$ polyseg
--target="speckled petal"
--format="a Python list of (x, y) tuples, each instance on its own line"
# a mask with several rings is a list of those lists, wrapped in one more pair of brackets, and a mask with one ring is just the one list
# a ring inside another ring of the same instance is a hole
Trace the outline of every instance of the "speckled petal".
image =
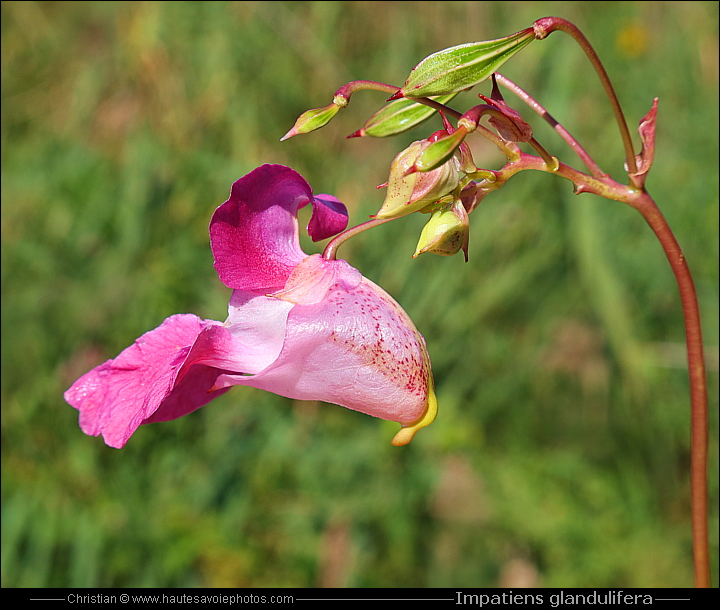
[[(338, 267), (336, 284), (329, 288), (323, 301), (308, 305), (295, 305), (289, 313), (286, 341), (278, 359), (266, 369), (254, 376), (220, 375), (215, 386), (247, 385), (296, 399), (326, 401), (381, 418), (407, 424), (421, 417), (427, 405), (430, 365), (424, 341), (405, 312), (386, 292), (365, 278), (351, 287), (357, 272), (343, 261), (331, 261)], [(348, 285), (343, 283), (343, 276), (351, 278)]]

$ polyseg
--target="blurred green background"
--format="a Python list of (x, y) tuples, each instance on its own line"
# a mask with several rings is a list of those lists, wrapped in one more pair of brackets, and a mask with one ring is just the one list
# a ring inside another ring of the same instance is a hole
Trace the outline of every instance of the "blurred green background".
[[(618, 203), (572, 194), (571, 185), (551, 175), (525, 172), (483, 202), (471, 218), (470, 259), (411, 255), (425, 217), (414, 215), (366, 233), (342, 247), (341, 255), (393, 295), (408, 311), (430, 346), (441, 412), (436, 422), (404, 449), (389, 445), (397, 425), (323, 403), (299, 402), (240, 387), (184, 419), (141, 428), (121, 451), (83, 434), (61, 393), (81, 374), (123, 349), (174, 312), (224, 321), (230, 292), (216, 277), (208, 244), (207, 223), (235, 180), (265, 162), (292, 165), (320, 192), (334, 193), (348, 204), (355, 225), (379, 208), (390, 161), (401, 148), (439, 128), (438, 119), (395, 140), (345, 139), (383, 102), (382, 94), (364, 92), (324, 130), (279, 143), (301, 111), (328, 104), (338, 86), (357, 78), (401, 84), (420, 58), (451, 45), (508, 35), (549, 14), (571, 19), (586, 33), (607, 66), (633, 131), (657, 95), (660, 99), (657, 159), (647, 183), (683, 246), (698, 287), (708, 353), (711, 420), (711, 530), (714, 583), (717, 579), (718, 215), (718, 5), (712, 2), (2, 2), (2, 585), (6, 587), (205, 586), (259, 587), (688, 586), (692, 584), (689, 508), (689, 403), (680, 302), (667, 260), (639, 214)], [(622, 149), (609, 106), (586, 59), (569, 38), (558, 33), (515, 56), (501, 71), (530, 92), (587, 147), (602, 167), (622, 182)], [(566, 145), (529, 110), (507, 97), (535, 127), (537, 139), (556, 156), (580, 167)], [(478, 139), (474, 146), (477, 164), (497, 168), (503, 162), (493, 147)], [(464, 93), (453, 104), (463, 110), (475, 104), (475, 93)]]

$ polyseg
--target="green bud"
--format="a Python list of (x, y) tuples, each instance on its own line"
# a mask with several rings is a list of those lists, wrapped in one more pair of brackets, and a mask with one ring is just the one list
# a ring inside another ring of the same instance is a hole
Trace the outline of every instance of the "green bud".
[(459, 126), (456, 131), (429, 144), (421, 153), (415, 162), (414, 169), (420, 172), (426, 172), (434, 169), (440, 166), (453, 156), (455, 152), (462, 143), (468, 132), (463, 126)]
[(443, 256), (451, 256), (463, 249), (466, 263), (468, 259), (469, 217), (460, 200), (456, 200), (449, 209), (440, 209), (435, 211), (423, 229), (413, 258), (425, 252), (429, 252)]
[[(409, 99), (401, 99), (389, 103), (373, 114), (365, 123), (362, 128), (348, 137), (361, 137), (365, 136), (378, 137), (387, 137), (402, 133), (421, 124), (437, 111), (433, 108)], [(430, 98), (442, 104), (449, 102), (457, 93)]]
[(343, 106), (340, 105), (334, 102), (325, 107), (308, 110), (299, 117), (291, 130), (281, 138), (281, 142), (296, 135), (312, 132), (326, 125), (337, 113)]
[(436, 169), (424, 173), (416, 172), (407, 174), (422, 153), (431, 143), (426, 140), (413, 142), (409, 147), (396, 156), (391, 165), (386, 198), (381, 208), (374, 217), (381, 219), (396, 218), (418, 211), (439, 200), (453, 191), (459, 185), (459, 162), (454, 157)]
[(530, 28), (507, 37), (495, 40), (464, 44), (437, 52), (427, 57), (414, 68), (404, 85), (395, 97), (424, 97), (432, 95), (442, 95), (460, 91), (471, 87), (487, 78), (511, 57), (535, 39), (534, 29)]

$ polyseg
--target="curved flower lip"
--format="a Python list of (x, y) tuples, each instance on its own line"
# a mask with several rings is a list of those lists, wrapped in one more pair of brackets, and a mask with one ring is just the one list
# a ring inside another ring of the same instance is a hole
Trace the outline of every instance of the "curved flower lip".
[(417, 430), (434, 420), (436, 409), (429, 359), (423, 339), (401, 307), (384, 291), (343, 260), (325, 260), (318, 254), (307, 256), (298, 245), (297, 209), (311, 202), (315, 235), (325, 235), (347, 220), (344, 206), (332, 196), (314, 196), (307, 182), (292, 169), (277, 165), (264, 165), (235, 182), (229, 199), (216, 210), (210, 225), (211, 244), (219, 277), (233, 290), (226, 322), (203, 320), (191, 314), (173, 315), (114, 358), (105, 362), (78, 379), (65, 394), (65, 400), (80, 411), (80, 426), (88, 435), (102, 435), (109, 446), (122, 447), (141, 424), (171, 420), (196, 410), (234, 385), (247, 385), (291, 398), (331, 402), (381, 418), (400, 422), (403, 426), (393, 444), (407, 444)]

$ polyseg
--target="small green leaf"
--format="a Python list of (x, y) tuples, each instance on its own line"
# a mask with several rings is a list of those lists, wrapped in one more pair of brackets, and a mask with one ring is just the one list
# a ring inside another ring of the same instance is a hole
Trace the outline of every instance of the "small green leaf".
[(427, 57), (414, 68), (403, 87), (397, 95), (411, 98), (448, 94), (468, 88), (486, 79), (507, 60), (535, 39), (534, 29), (530, 28), (507, 37), (495, 40), (464, 44), (437, 52)]
[[(401, 99), (389, 103), (373, 114), (365, 123), (362, 128), (349, 137), (360, 137), (364, 136), (379, 137), (387, 137), (399, 134), (419, 125), (437, 111), (430, 107), (409, 99)], [(451, 94), (430, 98), (444, 105), (456, 96), (457, 92)]]

